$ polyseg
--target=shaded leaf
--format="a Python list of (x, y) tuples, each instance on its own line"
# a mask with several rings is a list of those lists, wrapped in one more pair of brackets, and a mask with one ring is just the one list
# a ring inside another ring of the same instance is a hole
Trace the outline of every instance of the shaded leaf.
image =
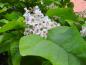
[(17, 42), (13, 42), (10, 46), (10, 51), (12, 63), (14, 65), (20, 65), (21, 57), (21, 56), (19, 52), (19, 43), (16, 41)]

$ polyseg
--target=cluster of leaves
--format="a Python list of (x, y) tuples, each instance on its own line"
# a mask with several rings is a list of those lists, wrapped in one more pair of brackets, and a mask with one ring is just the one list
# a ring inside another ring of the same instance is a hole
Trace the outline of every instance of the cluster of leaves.
[[(75, 14), (73, 11), (73, 4), (69, 1), (71, 0), (43, 0), (44, 4), (41, 4), (40, 0), (0, 0), (0, 35), (0, 65), (86, 65), (86, 43), (85, 39), (83, 39), (80, 35), (80, 30), (82, 25), (85, 25), (84, 22), (86, 19), (84, 18), (82, 18), (76, 15)], [(26, 26), (24, 22), (23, 13), (24, 13), (23, 9), (25, 6), (28, 7), (34, 7), (35, 5), (39, 5), (41, 9), (44, 14), (49, 16), (54, 19), (53, 17), (58, 17), (55, 20), (61, 24), (61, 26), (59, 27), (54, 28), (50, 30), (49, 30), (47, 39), (45, 39), (39, 36), (35, 35), (24, 36), (23, 33)], [(57, 5), (57, 8), (53, 9), (48, 9), (47, 6), (51, 4), (54, 3)]]

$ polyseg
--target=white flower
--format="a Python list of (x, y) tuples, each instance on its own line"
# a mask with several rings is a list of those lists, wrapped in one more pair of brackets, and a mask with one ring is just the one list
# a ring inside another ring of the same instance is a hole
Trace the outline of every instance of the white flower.
[(46, 39), (48, 31), (45, 29), (44, 28), (41, 32), (40, 36), (43, 37), (45, 37)]
[(86, 37), (86, 26), (83, 26), (81, 31), (79, 32), (81, 32), (81, 36)]
[(38, 16), (36, 15), (43, 17), (44, 16), (40, 10), (38, 6), (35, 6), (33, 13), (34, 12), (36, 16)]
[(43, 20), (47, 22), (51, 22), (51, 18), (50, 20), (48, 16), (45, 16)]
[[(60, 26), (60, 24), (56, 23), (56, 22), (51, 20), (48, 16), (44, 16), (43, 13), (42, 14), (38, 6), (35, 6), (33, 13), (30, 13), (29, 10), (28, 11), (26, 7), (25, 10), (25, 15), (24, 13), (25, 20), (27, 25), (31, 25), (31, 27), (27, 26), (29, 27), (25, 28), (24, 35), (28, 35), (33, 34), (40, 35), (42, 37), (47, 38), (48, 30), (49, 30), (57, 26)], [(27, 21), (27, 19), (28, 19), (28, 20)]]
[(59, 22), (57, 25), (57, 26), (61, 26)]
[(24, 8), (25, 12), (23, 16), (25, 17), (26, 24), (30, 24), (28, 23), (32, 21), (32, 17), (28, 9), (27, 11), (27, 8)]

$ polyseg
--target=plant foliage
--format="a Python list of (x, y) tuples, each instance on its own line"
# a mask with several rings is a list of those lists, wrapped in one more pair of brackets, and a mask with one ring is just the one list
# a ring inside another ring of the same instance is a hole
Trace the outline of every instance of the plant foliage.
[[(75, 14), (75, 13), (73, 10), (73, 3), (70, 2), (70, 0), (42, 0), (44, 2), (42, 3), (41, 4), (41, 0), (4, 0), (0, 0), (0, 65), (86, 65), (86, 39), (82, 37), (80, 33), (81, 27), (82, 26), (86, 26), (85, 20), (86, 20), (85, 18), (82, 18)], [(47, 35), (48, 35), (46, 39), (36, 35), (30, 35), (24, 36), (24, 30), (26, 26), (24, 20), (25, 22), (23, 15), (24, 11), (23, 8), (25, 7), (32, 8), (37, 5), (41, 8), (41, 9), (44, 14), (45, 15), (49, 16), (49, 17), (57, 22), (58, 22), (62, 25), (60, 27), (56, 27), (50, 30), (49, 31)], [(53, 3), (55, 4), (55, 8), (47, 8)], [(56, 17), (58, 18), (53, 18)]]

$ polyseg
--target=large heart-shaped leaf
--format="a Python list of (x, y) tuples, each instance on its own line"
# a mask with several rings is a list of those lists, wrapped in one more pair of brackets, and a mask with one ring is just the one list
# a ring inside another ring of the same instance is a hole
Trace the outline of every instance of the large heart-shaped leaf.
[(56, 44), (48, 40), (43, 39), (40, 37), (35, 35), (31, 35), (29, 36), (25, 36), (21, 38), (19, 46), (20, 52), (21, 55), (24, 56), (39, 56), (49, 60), (52, 64), (53, 65), (80, 65), (80, 62), (77, 57), (76, 57), (69, 53), (64, 50), (65, 49)]
[(82, 62), (86, 64), (86, 43), (82, 38), (80, 35), (80, 34), (77, 30), (76, 28), (62, 27), (59, 27), (55, 28), (49, 31), (48, 36), (48, 40), (51, 40), (52, 41), (63, 48), (68, 52), (71, 53), (79, 58)]

